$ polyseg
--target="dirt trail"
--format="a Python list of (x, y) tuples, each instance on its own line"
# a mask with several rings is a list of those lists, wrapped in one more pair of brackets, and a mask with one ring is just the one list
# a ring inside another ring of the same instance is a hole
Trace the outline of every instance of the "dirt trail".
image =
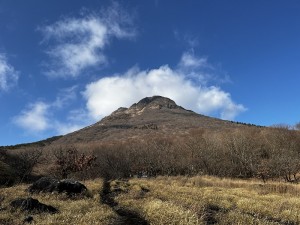
[(119, 193), (111, 190), (110, 181), (106, 180), (105, 179), (103, 189), (100, 195), (101, 195), (101, 200), (103, 204), (106, 204), (112, 208), (119, 216), (119, 218), (112, 224), (115, 225), (149, 225), (149, 223), (137, 213), (131, 210), (124, 208), (120, 207), (116, 201), (115, 202), (114, 197)]

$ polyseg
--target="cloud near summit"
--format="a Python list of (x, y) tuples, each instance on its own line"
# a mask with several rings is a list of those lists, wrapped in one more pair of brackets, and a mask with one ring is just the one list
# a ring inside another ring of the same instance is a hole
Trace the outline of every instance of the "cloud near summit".
[[(208, 85), (208, 74), (203, 74), (202, 70), (212, 66), (208, 63), (206, 58), (198, 58), (189, 53), (184, 53), (176, 69), (172, 68), (167, 65), (163, 65), (157, 68), (148, 70), (141, 70), (136, 67), (129, 69), (126, 73), (102, 78), (94, 82), (87, 84), (83, 93), (84, 100), (86, 104), (86, 108), (76, 108), (66, 112), (66, 120), (62, 122), (54, 117), (56, 114), (63, 110), (76, 100), (78, 87), (74, 86), (61, 90), (54, 101), (50, 102), (38, 101), (29, 105), (18, 115), (13, 118), (13, 122), (17, 125), (32, 133), (42, 133), (48, 130), (54, 131), (58, 134), (65, 134), (79, 129), (103, 118), (122, 106), (129, 107), (134, 103), (147, 96), (160, 95), (173, 99), (177, 104), (201, 114), (210, 115), (226, 119), (233, 119), (240, 113), (247, 109), (241, 104), (238, 104), (233, 101), (230, 94), (219, 87), (212, 85)], [(194, 79), (196, 75), (201, 79)]]
[[(128, 107), (132, 104), (147, 96), (159, 95), (173, 99), (178, 104), (186, 108), (202, 114), (216, 116), (225, 119), (234, 119), (240, 113), (247, 109), (241, 104), (238, 104), (233, 101), (230, 94), (224, 91), (219, 87), (211, 85), (209, 87), (203, 77), (207, 77), (202, 74), (201, 70), (203, 66), (209, 66), (205, 58), (198, 58), (193, 55), (188, 53), (184, 53), (178, 65), (178, 68), (174, 69), (167, 65), (154, 69), (146, 70), (140, 70), (134, 67), (129, 70), (124, 74), (119, 74), (109, 77), (105, 77), (98, 80), (87, 85), (83, 94), (87, 102), (87, 109), (92, 117), (97, 120), (111, 113), (119, 107), (123, 106)], [(189, 75), (183, 71), (192, 71), (193, 75), (197, 74), (201, 79), (197, 82), (193, 81)]]

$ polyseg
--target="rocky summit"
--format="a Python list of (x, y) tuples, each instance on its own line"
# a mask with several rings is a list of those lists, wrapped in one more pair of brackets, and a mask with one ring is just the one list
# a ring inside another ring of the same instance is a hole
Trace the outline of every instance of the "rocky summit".
[(128, 108), (122, 107), (118, 109), (108, 116), (96, 123), (80, 130), (66, 135), (53, 142), (53, 144), (87, 143), (92, 142), (110, 142), (121, 141), (131, 139), (142, 139), (150, 135), (164, 137), (162, 136), (179, 135), (188, 135), (191, 130), (200, 128), (211, 129), (220, 129), (241, 126), (230, 121), (226, 121), (198, 114), (190, 110), (185, 109), (177, 104), (172, 100), (168, 98), (160, 96), (154, 96), (152, 97), (147, 97), (142, 99)]
[(110, 116), (106, 117), (106, 119), (110, 119), (113, 118), (124, 115), (128, 115), (128, 117), (133, 117), (142, 115), (144, 112), (149, 111), (155, 114), (155, 110), (168, 109), (180, 109), (184, 110), (185, 109), (180, 106), (179, 106), (172, 100), (171, 99), (160, 96), (154, 96), (152, 97), (148, 97), (144, 98), (137, 103), (135, 103), (129, 108), (121, 107), (112, 113)]
[(160, 96), (154, 96), (152, 97), (147, 97), (141, 100), (137, 103), (132, 105), (130, 108), (145, 109), (143, 108), (156, 109), (167, 108), (172, 109), (176, 109), (178, 108), (183, 109), (183, 108), (179, 106), (172, 100), (168, 98)]

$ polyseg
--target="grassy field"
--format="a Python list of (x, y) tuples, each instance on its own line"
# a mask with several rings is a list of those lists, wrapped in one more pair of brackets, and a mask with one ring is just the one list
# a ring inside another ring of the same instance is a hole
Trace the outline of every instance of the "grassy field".
[[(99, 179), (83, 182), (89, 189), (88, 196), (77, 199), (67, 199), (65, 195), (49, 194), (32, 195), (45, 204), (49, 204), (59, 209), (60, 213), (56, 214), (47, 214), (33, 215), (35, 221), (31, 224), (126, 224), (119, 217), (125, 217), (130, 215), (120, 215), (118, 209), (125, 209), (138, 215), (150, 224), (156, 225), (165, 224), (257, 224), (263, 225), (274, 224), (300, 224), (300, 185), (275, 182), (269, 182), (265, 184), (256, 180), (243, 180), (223, 179), (205, 176), (196, 177), (162, 177), (145, 179), (115, 180), (109, 182), (109, 194), (117, 206), (102, 203), (100, 195), (105, 181)], [(27, 213), (16, 211), (11, 211), (8, 206), (10, 201), (18, 197), (25, 197), (30, 196), (25, 191), (26, 185), (0, 189), (0, 220), (0, 224), (21, 224)]]
[[(182, 177), (161, 177), (154, 179), (133, 179), (129, 181), (129, 185), (125, 184), (126, 191), (117, 197), (117, 201), (125, 207), (129, 207), (133, 208), (146, 218), (151, 224), (300, 224), (300, 186), (296, 185), (280, 183), (272, 183), (264, 184), (257, 181), (246, 181), (240, 180), (220, 179), (212, 177), (194, 177), (190, 178)], [(142, 189), (150, 191), (142, 191)]]
[(58, 209), (60, 213), (54, 214), (45, 213), (41, 214), (33, 214), (17, 211), (12, 211), (9, 207), (5, 210), (0, 210), (0, 224), (15, 225), (23, 224), (22, 222), (26, 216), (33, 215), (34, 221), (32, 224), (40, 225), (41, 224), (51, 224), (60, 225), (64, 224), (68, 225), (101, 224), (105, 225), (109, 224), (116, 219), (117, 215), (109, 206), (100, 203), (100, 198), (99, 193), (102, 188), (103, 182), (100, 178), (95, 180), (84, 182), (90, 192), (86, 196), (78, 198), (68, 199), (66, 195), (50, 194), (36, 194), (30, 195), (26, 190), (29, 185), (21, 185), (8, 188), (4, 188), (0, 189), (0, 199), (4, 199), (0, 203), (0, 208), (5, 208), (10, 204), (8, 203), (18, 197), (24, 198), (28, 197), (32, 197), (45, 204), (50, 205)]

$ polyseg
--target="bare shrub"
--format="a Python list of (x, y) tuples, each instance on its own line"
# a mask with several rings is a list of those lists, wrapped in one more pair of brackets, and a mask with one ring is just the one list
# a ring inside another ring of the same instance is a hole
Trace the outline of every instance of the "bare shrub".
[(71, 147), (65, 150), (61, 148), (57, 150), (54, 151), (55, 161), (55, 163), (57, 167), (57, 173), (60, 177), (64, 178), (68, 178), (69, 175), (79, 172), (87, 172), (93, 165), (97, 157), (96, 156), (92, 154), (80, 153), (79, 152), (75, 147)]
[(231, 128), (225, 128), (216, 130), (200, 129), (190, 130), (184, 134), (173, 135), (169, 136), (149, 135), (146, 137), (129, 139), (112, 142), (99, 142), (79, 144), (74, 147), (59, 148), (54, 151), (54, 163), (59, 176), (65, 178), (71, 175), (73, 176), (92, 177), (119, 178), (140, 175), (154, 176), (165, 175), (211, 175), (223, 177), (259, 178), (264, 181), (281, 178), (289, 182), (297, 182), (300, 170), (300, 135), (299, 131), (291, 130), (287, 127), (273, 128), (240, 127), (235, 129)]
[(10, 174), (13, 174), (14, 178), (13, 180), (16, 182), (30, 181), (32, 176), (32, 172), (35, 167), (40, 161), (40, 159), (42, 155), (42, 150), (40, 149), (27, 149), (25, 150), (21, 150), (9, 151), (1, 150), (0, 158), (0, 162), (1, 161), (9, 167), (11, 171)]

